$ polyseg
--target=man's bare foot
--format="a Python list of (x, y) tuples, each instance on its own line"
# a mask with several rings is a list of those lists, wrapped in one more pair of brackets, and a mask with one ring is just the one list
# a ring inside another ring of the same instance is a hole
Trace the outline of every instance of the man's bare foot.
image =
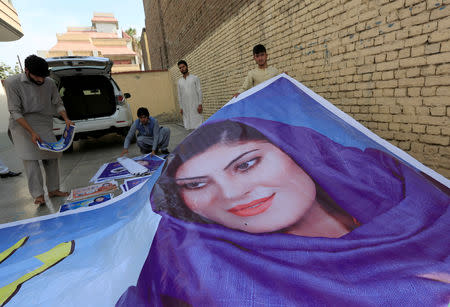
[(40, 196), (39, 196), (34, 200), (34, 204), (41, 205), (45, 204), (45, 199), (43, 195)]
[(59, 190), (56, 190), (48, 193), (49, 197), (65, 197), (69, 195), (69, 193), (67, 192), (63, 192)]

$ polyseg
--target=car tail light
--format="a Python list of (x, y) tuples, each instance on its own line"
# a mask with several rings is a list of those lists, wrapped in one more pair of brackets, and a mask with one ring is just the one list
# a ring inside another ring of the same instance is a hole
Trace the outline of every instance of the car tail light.
[(125, 104), (125, 97), (122, 95), (117, 95), (116, 98), (117, 104), (121, 105)]

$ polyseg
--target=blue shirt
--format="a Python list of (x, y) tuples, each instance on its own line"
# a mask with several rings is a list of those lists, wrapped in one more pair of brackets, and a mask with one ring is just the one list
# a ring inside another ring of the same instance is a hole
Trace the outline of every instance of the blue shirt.
[(125, 139), (124, 144), (124, 149), (128, 149), (131, 141), (137, 130), (139, 136), (145, 136), (153, 138), (154, 141), (152, 146), (152, 150), (155, 151), (157, 147), (157, 141), (159, 138), (159, 133), (160, 127), (157, 120), (153, 117), (149, 117), (148, 123), (144, 125), (137, 118), (133, 123)]

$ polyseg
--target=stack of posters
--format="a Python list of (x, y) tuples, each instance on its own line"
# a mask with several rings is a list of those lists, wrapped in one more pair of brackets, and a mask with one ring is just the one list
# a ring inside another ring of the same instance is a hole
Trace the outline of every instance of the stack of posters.
[(60, 209), (59, 212), (63, 212), (69, 210), (71, 210), (83, 207), (88, 207), (96, 205), (107, 201), (113, 198), (113, 194), (111, 193), (107, 194), (95, 196), (85, 199), (63, 204)]
[(121, 184), (121, 188), (123, 192), (127, 192), (141, 183), (146, 182), (151, 176), (150, 174), (149, 176), (137, 177), (139, 178), (126, 179), (122, 185)]
[(111, 180), (111, 181), (100, 183), (85, 187), (74, 189), (71, 192), (71, 193), (67, 199), (67, 201), (76, 201), (96, 196), (103, 195), (109, 192), (112, 192), (118, 189), (118, 185), (117, 181)]
[(45, 142), (41, 142), (39, 140), (37, 144), (39, 148), (39, 149), (47, 151), (58, 152), (62, 152), (69, 148), (72, 144), (75, 133), (75, 126), (71, 125), (68, 129), (66, 125), (66, 127), (63, 133), (61, 138), (56, 142), (49, 143)]
[[(97, 172), (90, 181), (97, 183), (109, 180), (116, 179), (120, 179), (133, 177), (133, 175), (124, 167), (118, 162), (113, 162), (109, 163), (105, 163)], [(150, 174), (154, 172), (165, 160), (157, 156), (146, 155), (132, 158), (135, 161), (146, 168)]]
[(126, 168), (127, 171), (131, 174), (135, 176), (142, 176), (147, 174), (151, 171), (149, 169), (137, 162), (129, 158), (125, 157), (119, 157), (117, 160), (122, 166)]

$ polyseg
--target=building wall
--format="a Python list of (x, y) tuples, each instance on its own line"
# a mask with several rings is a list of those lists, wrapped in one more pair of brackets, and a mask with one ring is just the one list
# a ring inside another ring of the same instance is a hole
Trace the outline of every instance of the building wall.
[(143, 0), (145, 14), (146, 16), (146, 26), (149, 43), (150, 55), (153, 69), (164, 69), (171, 65), (179, 59), (190, 52), (195, 48), (229, 17), (236, 14), (241, 6), (250, 1), (234, 0), (210, 0), (206, 1), (202, 0), (185, 1), (163, 0)]
[(128, 72), (139, 71), (140, 69), (138, 65), (136, 64), (114, 64), (112, 68), (112, 73), (124, 72)]
[(46, 57), (54, 57), (67, 56), (68, 54), (68, 52), (66, 51), (52, 51), (51, 53), (47, 51), (41, 51), (42, 53), (47, 52)]
[[(177, 58), (185, 58), (189, 64), (190, 71), (199, 76), (202, 82), (205, 115), (209, 116), (226, 103), (241, 85), (248, 70), (254, 67), (251, 51), (254, 44), (261, 43), (266, 45), (269, 55), (269, 63), (286, 72), (352, 116), (373, 131), (445, 176), (450, 177), (450, 6), (448, 1), (390, 0), (338, 0), (292, 1), (285, 0), (231, 1), (231, 6), (239, 9), (235, 12), (222, 15), (220, 2), (193, 0), (187, 3), (167, 0), (161, 0), (168, 52), (169, 71), (174, 82), (180, 75), (176, 66)], [(161, 63), (157, 52), (163, 44), (161, 34), (154, 30), (148, 34), (152, 63), (156, 68)], [(157, 26), (155, 12), (158, 0), (144, 0), (147, 29)], [(216, 17), (217, 21), (213, 26), (205, 14)]]
[(142, 71), (140, 72), (113, 73), (113, 79), (117, 82), (123, 93), (131, 93), (131, 98), (127, 99), (131, 107), (133, 116), (135, 118), (138, 107), (146, 107), (149, 109), (150, 115), (156, 117), (161, 122), (172, 122), (176, 120), (178, 112), (176, 110), (174, 92), (172, 81), (167, 71)]
[(165, 39), (163, 37), (163, 33), (164, 27), (161, 27), (162, 21), (160, 18), (158, 7), (159, 0), (143, 0), (144, 11), (145, 15), (145, 26), (147, 30), (147, 36), (149, 44), (150, 57), (152, 64), (152, 69), (167, 69), (168, 66), (163, 58), (165, 57), (164, 54)]
[[(92, 56), (92, 52), (88, 51), (76, 51), (76, 55), (79, 56)], [(73, 51), (72, 54), (73, 56)], [(67, 55), (69, 55), (68, 53)]]
[[(57, 41), (69, 41), (73, 42), (74, 41), (87, 41), (91, 38), (90, 37), (88, 33), (85, 34), (77, 33), (66, 32), (66, 33), (56, 33)], [(69, 30), (72, 27), (68, 27)]]
[(13, 41), (19, 39), (23, 36), (23, 32), (20, 23), (17, 12), (10, 1), (6, 0), (0, 0), (0, 42), (7, 41)]
[[(120, 46), (127, 46), (127, 42), (126, 39), (120, 38), (112, 38), (108, 39), (102, 38), (91, 38), (92, 44), (96, 46)], [(128, 50), (132, 50), (131, 46)], [(85, 40), (89, 40), (89, 37), (88, 39)]]
[(116, 33), (117, 31), (117, 25), (112, 23), (97, 23), (96, 22), (95, 27), (97, 31), (97, 32), (112, 33)]
[(143, 28), (141, 34), (140, 42), (142, 53), (142, 57), (144, 66), (144, 70), (151, 70), (152, 68), (149, 51), (148, 39), (147, 38), (146, 30), (147, 29)]

